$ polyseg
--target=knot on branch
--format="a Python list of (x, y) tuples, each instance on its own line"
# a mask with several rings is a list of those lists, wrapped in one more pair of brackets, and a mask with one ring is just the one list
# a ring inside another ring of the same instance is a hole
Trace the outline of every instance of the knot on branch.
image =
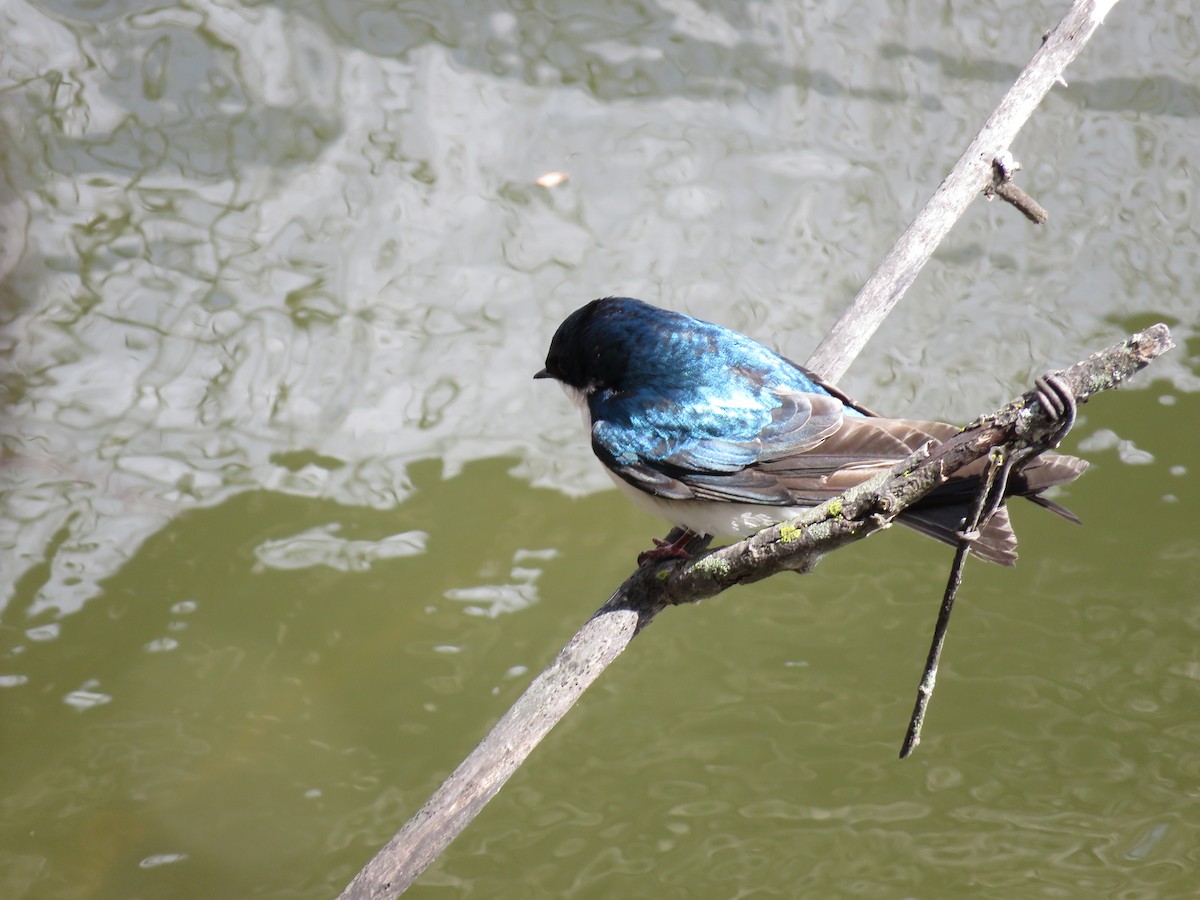
[(1014, 183), (1013, 174), (1022, 168), (1009, 151), (1003, 151), (992, 160), (993, 174), (993, 182), (984, 190), (985, 196), (989, 200), (997, 196), (1014, 206), (1035, 224), (1044, 224), (1048, 219), (1048, 212), (1042, 207), (1028, 194)]

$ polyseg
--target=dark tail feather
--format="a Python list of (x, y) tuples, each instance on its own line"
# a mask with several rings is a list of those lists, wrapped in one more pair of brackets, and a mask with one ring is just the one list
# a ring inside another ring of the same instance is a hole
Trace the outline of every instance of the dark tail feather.
[(1070, 510), (1042, 496), (1035, 494), (1030, 495), (1026, 495), (1027, 499), (1036, 504), (1055, 513), (1060, 516), (1075, 524), (1082, 524), (1082, 520)]
[[(902, 514), (898, 520), (921, 533), (951, 545), (957, 544), (959, 531), (979, 484), (979, 475), (972, 472), (967, 478), (953, 480), (934, 491), (927, 500)], [(1071, 456), (1048, 453), (1035, 458), (1010, 478), (1005, 496), (1022, 496), (1074, 523), (1081, 522), (1077, 516), (1062, 506), (1042, 496), (1041, 492), (1055, 485), (1073, 481), (1087, 468), (1087, 462)], [(1017, 540), (1005, 507), (1000, 507), (970, 549), (972, 554), (988, 561), (1007, 566), (1013, 566), (1017, 558)]]
[(1053, 453), (1045, 453), (1033, 459), (1010, 480), (1009, 495), (1023, 496), (1073, 522), (1079, 524), (1080, 520), (1075, 514), (1058, 504), (1041, 496), (1042, 492), (1053, 486), (1070, 482), (1079, 477), (1088, 468), (1088, 463), (1075, 457)]
[[(958, 533), (962, 527), (967, 507), (959, 505), (943, 505), (906, 510), (898, 519), (901, 523), (925, 535), (954, 546), (958, 543)], [(1007, 508), (1002, 506), (998, 509), (971, 548), (971, 554), (984, 560), (1008, 567), (1014, 566), (1017, 558), (1017, 540), (1009, 519)]]

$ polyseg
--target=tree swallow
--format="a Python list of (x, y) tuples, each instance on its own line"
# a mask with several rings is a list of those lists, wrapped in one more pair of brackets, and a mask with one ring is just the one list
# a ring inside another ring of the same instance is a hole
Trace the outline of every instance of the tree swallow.
[[(960, 430), (948, 424), (880, 417), (805, 369), (748, 337), (726, 328), (629, 298), (609, 297), (592, 301), (565, 318), (552, 339), (544, 368), (533, 377), (556, 379), (580, 409), (596, 455), (619, 488), (639, 505), (688, 532), (672, 545), (656, 539), (658, 547), (638, 559), (686, 556), (681, 548), (696, 535), (744, 537), (792, 517), (888, 469), (926, 443), (945, 441)], [(952, 545), (977, 488), (983, 464), (975, 464), (899, 515), (901, 523)], [(1045, 452), (1010, 477), (1006, 495), (1023, 495), (1077, 522), (1073, 514), (1041, 496), (1042, 490), (1077, 478), (1088, 464), (1070, 456)], [(1016, 541), (1006, 509), (1002, 505), (971, 547), (975, 556), (1010, 566), (1016, 559)]]

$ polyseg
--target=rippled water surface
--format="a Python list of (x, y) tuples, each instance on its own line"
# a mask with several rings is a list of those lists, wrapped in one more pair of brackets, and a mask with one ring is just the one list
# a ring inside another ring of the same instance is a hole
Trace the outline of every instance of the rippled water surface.
[[(408, 817), (623, 577), (660, 525), (607, 488), (569, 405), (550, 384), (530, 381), (557, 322), (591, 297), (620, 292), (723, 322), (803, 359), (942, 177), (1066, 4), (694, 3), (495, 4), (340, 2), (173, 4), (9, 0), (0, 10), (0, 895), (16, 898), (331, 897)], [(914, 759), (895, 761), (949, 558), (943, 547), (894, 531), (832, 556), (811, 577), (781, 577), (663, 617), (611, 669), (410, 895), (478, 897), (1153, 897), (1192, 894), (1200, 861), (1200, 338), (1197, 334), (1200, 43), (1191, 3), (1120, 4), (1012, 148), (1051, 222), (1037, 229), (1000, 204), (976, 203), (843, 382), (847, 389), (884, 411), (962, 422), (1023, 390), (1037, 372), (1068, 363), (1157, 320), (1171, 324), (1179, 347), (1127, 390), (1089, 403), (1067, 446), (1094, 465), (1062, 498), (1087, 522), (1076, 529), (1031, 507), (1014, 510), (1023, 556), (1015, 572), (971, 567), (922, 744)], [(569, 176), (553, 189), (535, 182), (553, 170)]]

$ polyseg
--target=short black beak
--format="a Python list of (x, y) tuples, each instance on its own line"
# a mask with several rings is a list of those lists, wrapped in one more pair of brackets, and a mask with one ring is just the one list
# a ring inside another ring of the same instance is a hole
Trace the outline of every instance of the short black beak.
[(545, 367), (543, 369), (534, 374), (533, 379), (544, 379), (553, 377)]

